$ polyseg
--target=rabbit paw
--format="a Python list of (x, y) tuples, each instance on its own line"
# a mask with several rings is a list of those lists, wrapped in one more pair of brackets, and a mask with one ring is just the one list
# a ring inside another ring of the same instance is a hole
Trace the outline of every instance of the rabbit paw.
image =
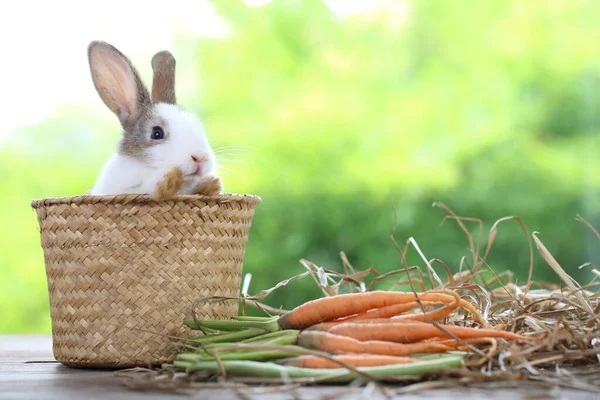
[(157, 185), (154, 191), (151, 195), (153, 199), (158, 201), (165, 200), (171, 198), (176, 195), (178, 191), (182, 188), (184, 181), (183, 174), (179, 168), (173, 168)]
[(223, 188), (221, 178), (217, 177), (210, 176), (203, 180), (195, 190), (195, 194), (204, 195), (215, 195), (221, 192)]

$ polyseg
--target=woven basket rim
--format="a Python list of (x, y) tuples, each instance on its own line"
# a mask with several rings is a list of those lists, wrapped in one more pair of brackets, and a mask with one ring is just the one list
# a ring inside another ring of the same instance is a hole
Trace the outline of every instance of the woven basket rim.
[(165, 203), (169, 202), (176, 203), (182, 202), (215, 201), (218, 203), (227, 203), (236, 202), (254, 205), (259, 204), (262, 200), (259, 196), (250, 194), (223, 193), (218, 195), (178, 195), (170, 199), (158, 201), (152, 198), (148, 195), (132, 194), (106, 195), (87, 195), (69, 196), (53, 198), (45, 198), (31, 201), (31, 207), (35, 209), (52, 205), (68, 204), (69, 205), (94, 204), (100, 203), (105, 204), (147, 203)]

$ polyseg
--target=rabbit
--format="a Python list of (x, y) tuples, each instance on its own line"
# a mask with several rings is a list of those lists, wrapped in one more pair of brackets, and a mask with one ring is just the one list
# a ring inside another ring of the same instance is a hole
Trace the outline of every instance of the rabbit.
[(207, 138), (203, 125), (194, 114), (177, 105), (175, 93), (175, 59), (169, 51), (161, 51), (155, 54), (151, 61), (153, 72), (152, 93), (148, 92), (137, 71), (128, 58), (113, 46), (103, 41), (92, 41), (88, 47), (88, 59), (93, 84), (102, 101), (119, 118), (122, 133), (116, 149), (103, 166), (94, 185), (86, 194), (90, 195), (153, 194), (175, 169), (178, 175), (176, 193), (183, 194), (218, 194), (222, 189), (220, 177), (216, 176), (216, 158)]

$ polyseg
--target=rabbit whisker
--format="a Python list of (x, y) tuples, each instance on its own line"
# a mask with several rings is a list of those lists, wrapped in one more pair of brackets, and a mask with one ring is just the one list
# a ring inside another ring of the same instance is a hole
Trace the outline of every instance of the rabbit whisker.
[(241, 177), (242, 175), (239, 173), (229, 168), (225, 167), (221, 165), (218, 165), (217, 167), (224, 170), (225, 171), (232, 173)]
[(212, 141), (211, 146), (215, 146), (216, 144), (220, 143), (224, 140), (233, 136), (238, 135), (244, 133), (256, 132), (257, 129), (250, 129), (248, 130), (244, 130), (231, 133), (224, 136), (220, 137), (213, 142)]
[(229, 158), (227, 157), (223, 158), (219, 157), (216, 158), (217, 162), (217, 163), (221, 161), (238, 162), (248, 163), (253, 162), (261, 162), (272, 163), (272, 160), (258, 157), (251, 157), (248, 159), (241, 159), (239, 158), (235, 155), (231, 155), (229, 156), (233, 156), (233, 158)]
[[(238, 158), (238, 155), (232, 154), (233, 155), (228, 154), (224, 156), (230, 156), (228, 157), (221, 157), (223, 156), (216, 157), (217, 162), (223, 161), (238, 162), (242, 162), (246, 163), (253, 162), (257, 161), (260, 162), (272, 163), (272, 160), (267, 159), (259, 157), (249, 157), (249, 159), (244, 159)], [(234, 157), (232, 158), (229, 157)]]
[(224, 146), (216, 147), (216, 149), (225, 148), (253, 148), (253, 146), (239, 145), (222, 145)]
[(219, 148), (213, 149), (213, 152), (218, 153), (226, 151), (246, 152), (247, 152), (250, 150), (255, 150), (255, 149), (240, 147), (223, 147)]
[(221, 162), (221, 161), (237, 163), (249, 163), (249, 161), (240, 160), (228, 159), (220, 159), (217, 161)]
[(224, 150), (214, 151), (212, 152), (215, 154), (222, 154), (226, 153), (239, 154), (246, 154), (250, 152), (240, 150), (232, 149), (222, 149)]

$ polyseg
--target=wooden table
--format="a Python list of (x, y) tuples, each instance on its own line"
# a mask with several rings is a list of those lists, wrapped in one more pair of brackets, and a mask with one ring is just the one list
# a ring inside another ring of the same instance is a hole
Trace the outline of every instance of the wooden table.
[[(120, 378), (110, 371), (81, 370), (68, 368), (55, 361), (52, 352), (52, 342), (50, 336), (31, 335), (5, 336), (0, 335), (0, 399), (28, 400), (33, 399), (63, 400), (76, 399), (145, 399), (176, 399), (197, 398), (218, 400), (224, 398), (256, 399), (255, 398), (276, 400), (283, 399), (306, 399), (311, 398), (348, 400), (352, 399), (385, 398), (383, 394), (371, 388), (351, 388), (333, 385), (314, 387), (305, 387), (292, 391), (280, 391), (265, 393), (262, 387), (242, 395), (234, 389), (198, 389), (189, 397), (175, 394), (133, 391), (124, 386)], [(551, 398), (546, 391), (522, 387), (509, 389), (487, 389), (465, 388), (429, 390), (411, 394), (397, 395), (392, 397), (410, 400), (418, 399), (505, 400), (514, 400), (522, 398)], [(555, 398), (574, 400), (600, 399), (599, 395), (571, 390), (554, 391)]]

